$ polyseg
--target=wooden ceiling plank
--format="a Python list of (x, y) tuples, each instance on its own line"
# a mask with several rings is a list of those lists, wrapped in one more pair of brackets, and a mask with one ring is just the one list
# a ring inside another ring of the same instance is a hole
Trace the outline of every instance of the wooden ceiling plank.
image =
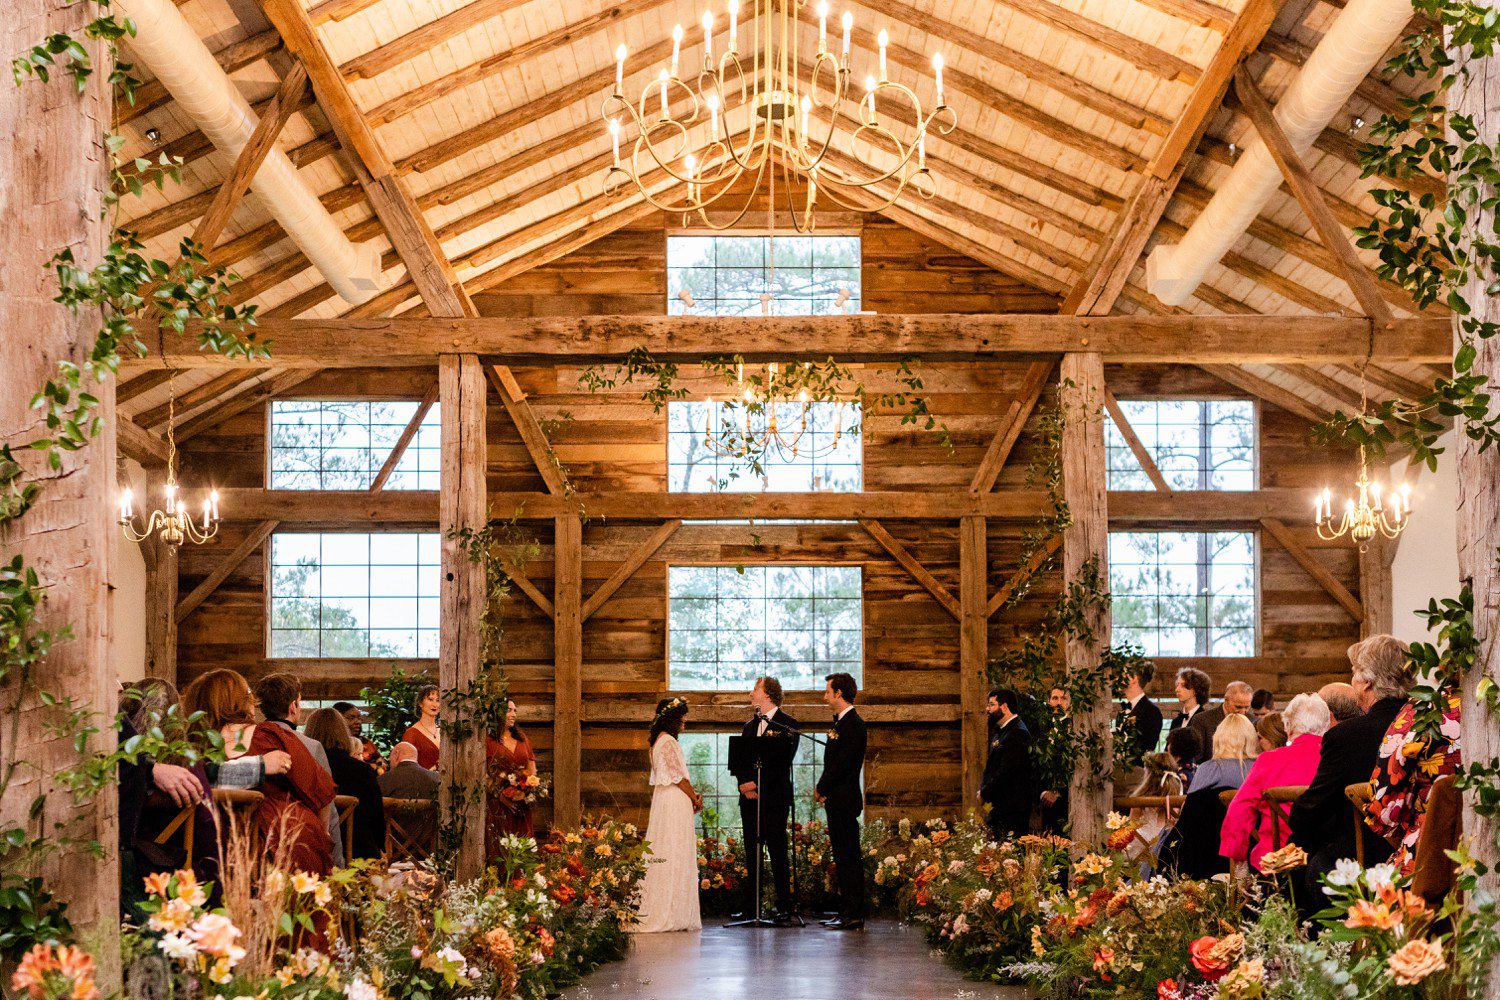
[[(270, 55), (281, 46), (280, 36), (273, 30), (267, 30), (227, 45), (212, 54), (226, 74), (232, 74)], [(120, 126), (158, 108), (171, 103), (174, 99), (161, 82), (153, 79), (136, 88), (133, 103), (119, 98), (116, 102), (116, 127)]]
[(1324, 244), (1335, 255), (1343, 276), (1366, 314), (1379, 325), (1388, 326), (1394, 318), (1378, 290), (1374, 276), (1359, 259), (1347, 234), (1334, 217), (1323, 197), (1321, 189), (1275, 119), (1271, 108), (1246, 70), (1241, 66), (1235, 73), (1236, 88), (1241, 105), (1292, 189), (1299, 203), (1312, 222)]
[(340, 65), (339, 69), (347, 80), (370, 79), (398, 66), (469, 30), (526, 4), (531, 0), (474, 0), (444, 15)]
[(958, 599), (919, 562), (878, 520), (863, 518), (858, 522), (872, 538), (918, 583), (932, 595), (934, 599), (956, 619), (961, 618), (961, 609)]
[(1188, 61), (1101, 23), (1085, 15), (1046, 0), (999, 0), (1004, 5), (1047, 26), (1072, 36), (1091, 46), (1110, 53), (1146, 72), (1166, 79), (1191, 84), (1199, 79), (1200, 71)]
[(1028, 368), (1016, 397), (1009, 405), (971, 481), (969, 492), (986, 493), (993, 489), (1021, 432), (1045, 389), (1055, 361), (1050, 359), (1032, 363)]
[(1306, 383), (1315, 389), (1334, 399), (1344, 406), (1359, 407), (1360, 397), (1358, 391), (1309, 365), (1299, 364), (1278, 365), (1280, 369)]
[(371, 493), (381, 491), (398, 466), (438, 397), (438, 386), (434, 384), (419, 403), (417, 408), (399, 436), (370, 486)]
[(166, 421), (170, 409), (174, 409), (177, 415), (174, 427), (181, 426), (187, 415), (209, 403), (241, 383), (259, 376), (260, 372), (256, 369), (241, 366), (224, 372), (209, 381), (193, 387), (176, 397), (175, 402), (165, 402), (136, 414), (135, 419), (142, 427), (154, 428)]
[(216, 427), (251, 408), (283, 394), (318, 374), (318, 368), (285, 370), (269, 369), (262, 372), (259, 380), (240, 383), (233, 392), (226, 393), (218, 399), (212, 407), (186, 421), (177, 428), (175, 435), (179, 444)]
[(163, 369), (144, 373), (134, 378), (122, 381), (116, 386), (116, 405), (120, 406), (168, 382), (173, 375), (170, 371)]
[(1225, 36), (1206, 69), (1196, 83), (1177, 121), (1151, 158), (1133, 195), (1121, 212), (1109, 239), (1100, 246), (1088, 268), (1081, 274), (1063, 304), (1063, 311), (1081, 315), (1109, 315), (1172, 197), (1190, 161), (1189, 154), (1198, 143), (1220, 103), (1236, 68), (1253, 52), (1273, 23), (1283, 0), (1250, 0)]
[(1424, 384), (1377, 366), (1367, 366), (1362, 371), (1359, 365), (1336, 365), (1341, 371), (1358, 379), (1362, 377), (1368, 381), (1406, 400), (1416, 400), (1432, 392), (1431, 382)]
[(262, 115), (193, 233), (193, 242), (204, 252), (211, 250), (216, 244), (267, 156), (275, 146), (278, 137), (297, 107), (308, 80), (307, 73), (302, 63), (297, 60), (282, 80), (276, 93)]
[(119, 414), (116, 423), (117, 448), (119, 452), (145, 466), (163, 466), (168, 462), (169, 452), (167, 444), (163, 439), (123, 414)]

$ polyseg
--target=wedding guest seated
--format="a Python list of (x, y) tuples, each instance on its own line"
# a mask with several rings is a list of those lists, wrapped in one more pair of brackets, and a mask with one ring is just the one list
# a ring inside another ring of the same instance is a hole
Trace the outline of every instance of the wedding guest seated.
[(305, 735), (324, 746), (338, 794), (352, 796), (358, 799), (353, 815), (352, 858), (377, 858), (383, 853), (386, 839), (386, 821), (382, 793), (375, 769), (353, 755), (354, 740), (350, 736), (343, 715), (334, 708), (323, 708), (310, 713), (304, 728)]
[(217, 732), (222, 740), (226, 758), (223, 762), (205, 764), (205, 771), (212, 788), (238, 789), (242, 790), (259, 788), (266, 777), (285, 774), (291, 766), (290, 754), (274, 750), (263, 755), (249, 754), (249, 742), (255, 726), (252, 694), (244, 677), (234, 670), (223, 669), (207, 672), (190, 683), (181, 696), (182, 712), (185, 720), (201, 716), (190, 725), (196, 730)]
[(1284, 724), (1283, 715), (1279, 712), (1272, 712), (1259, 721), (1255, 727), (1260, 753), (1284, 747), (1288, 741), (1288, 735)]
[(1190, 725), (1199, 732), (1203, 743), (1203, 753), (1206, 757), (1211, 750), (1213, 736), (1219, 725), (1228, 716), (1250, 713), (1254, 688), (1245, 682), (1236, 680), (1228, 683), (1225, 688), (1223, 699), (1220, 704), (1195, 715)]
[(1350, 684), (1343, 682), (1334, 682), (1321, 687), (1318, 694), (1329, 707), (1334, 725), (1361, 716), (1365, 710), (1361, 704), (1355, 688)]
[(403, 741), (412, 744), (418, 753), (417, 760), (423, 767), (434, 771), (438, 768), (439, 760), (440, 733), (438, 721), (441, 710), (441, 696), (439, 686), (429, 684), (420, 689), (414, 701), (413, 707), (418, 717), (402, 736)]
[(1260, 749), (1255, 728), (1246, 716), (1236, 715), (1225, 719), (1215, 732), (1212, 757), (1196, 768), (1188, 788), (1189, 793), (1207, 789), (1220, 790), (1237, 789), (1243, 784)]
[(1255, 691), (1252, 697), (1251, 710), (1256, 722), (1272, 712), (1276, 711), (1275, 696), (1272, 691), (1262, 688)]
[(1460, 739), (1460, 700), (1456, 692), (1449, 696), (1438, 732), (1416, 733), (1416, 703), (1410, 701), (1405, 704), (1382, 739), (1374, 779), (1374, 794), (1367, 808), (1366, 820), (1372, 830), (1396, 847), (1389, 861), (1408, 874), (1413, 870), (1418, 838), (1426, 817), (1428, 800), (1433, 784), (1441, 777), (1456, 773), (1462, 762)]
[[(288, 673), (274, 673), (265, 676), (255, 684), (253, 691), (260, 711), (267, 726), (277, 727), (288, 732), (300, 742), (321, 769), (332, 779), (332, 772), (325, 750), (321, 744), (298, 731), (301, 718), (301, 681), (295, 675)], [(338, 867), (345, 864), (343, 842), (336, 808), (331, 797), (321, 814), (331, 844), (333, 866)]]
[(364, 714), (358, 706), (346, 701), (334, 702), (331, 707), (342, 715), (347, 725), (352, 740), (356, 747), (352, 755), (373, 767), (377, 773), (383, 773), (387, 765), (376, 744), (363, 737)]
[(1317, 695), (1301, 694), (1292, 700), (1282, 715), (1290, 741), (1286, 746), (1268, 751), (1258, 756), (1245, 781), (1230, 804), (1221, 830), (1220, 854), (1231, 861), (1248, 862), (1258, 871), (1260, 859), (1272, 849), (1277, 823), (1285, 831), (1287, 805), (1266, 803), (1262, 796), (1268, 788), (1310, 784), (1318, 768), (1323, 736), (1330, 726), (1331, 718), (1327, 705)]
[(1148, 853), (1155, 857), (1163, 832), (1172, 826), (1186, 784), (1177, 769), (1176, 760), (1168, 753), (1152, 753), (1141, 761), (1146, 774), (1131, 794), (1138, 797), (1169, 797), (1178, 801), (1171, 813), (1165, 808), (1137, 807), (1131, 810), (1130, 815), (1140, 839), (1135, 839), (1125, 851), (1126, 856), (1133, 860), (1145, 857)]
[(418, 751), (411, 743), (401, 742), (392, 747), (389, 770), (378, 778), (382, 795), (391, 798), (436, 800), (439, 794), (440, 780), (438, 773), (421, 766), (418, 760)]
[[(1183, 667), (1177, 672), (1175, 683), (1175, 692), (1181, 709), (1170, 724), (1169, 733), (1188, 728), (1197, 716), (1206, 710), (1210, 689), (1210, 678), (1204, 671), (1190, 667)], [(1209, 748), (1200, 737), (1198, 753), (1205, 756)]]
[(1199, 761), (1204, 755), (1201, 736), (1198, 731), (1189, 727), (1185, 727), (1170, 731), (1166, 744), (1166, 752), (1172, 756), (1177, 764), (1177, 770), (1187, 782), (1191, 782)]
[[(1392, 635), (1379, 633), (1350, 646), (1347, 653), (1352, 665), (1352, 690), (1365, 711), (1361, 716), (1334, 725), (1325, 735), (1319, 767), (1306, 792), (1291, 807), (1289, 818), (1293, 841), (1309, 854), (1307, 876), (1310, 886), (1316, 887), (1318, 877), (1331, 871), (1338, 860), (1357, 856), (1350, 802), (1344, 791), (1349, 785), (1368, 780), (1375, 768), (1383, 739), (1405, 703), (1412, 679), (1406, 644)], [(1365, 865), (1380, 863), (1388, 856), (1392, 848), (1379, 837), (1362, 830)]]

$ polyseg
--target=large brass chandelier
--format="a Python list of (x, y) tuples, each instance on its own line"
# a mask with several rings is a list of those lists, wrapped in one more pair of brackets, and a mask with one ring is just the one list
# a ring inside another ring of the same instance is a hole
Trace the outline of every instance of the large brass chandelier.
[[(1335, 519), (1332, 492), (1326, 488), (1315, 496), (1315, 523), (1318, 536), (1326, 542), (1348, 535), (1364, 551), (1370, 541), (1380, 534), (1389, 539), (1397, 537), (1407, 525), (1412, 507), (1409, 486), (1404, 483), (1386, 494), (1379, 483), (1370, 479), (1365, 444), (1359, 445), (1359, 470), (1354, 486), (1354, 493), (1345, 499), (1339, 516)], [(1360, 368), (1360, 416), (1365, 416), (1368, 410), (1365, 373), (1368, 361)]]
[[(653, 206), (670, 213), (693, 214), (706, 227), (725, 230), (738, 225), (768, 185), (773, 204), (776, 171), (780, 169), (794, 227), (801, 233), (815, 229), (815, 211), (820, 195), (846, 211), (877, 211), (893, 204), (909, 189), (928, 199), (936, 192), (926, 162), (927, 133), (948, 134), (957, 124), (956, 114), (944, 101), (942, 53), (932, 55), (936, 104), (926, 112), (915, 90), (889, 79), (886, 30), (878, 32), (878, 65), (862, 79), (863, 89), (851, 114), (856, 76), (851, 66), (852, 13), (842, 14), (842, 44), (837, 54), (828, 46), (828, 0), (817, 3), (817, 49), (805, 62), (801, 12), (809, 0), (748, 0), (742, 25), (740, 0), (727, 0), (727, 34), (722, 51), (715, 48), (716, 18), (711, 10), (702, 15), (702, 59), (696, 78), (683, 73), (683, 26), (674, 27), (672, 57), (632, 102), (623, 91), (628, 48), (617, 46), (615, 91), (604, 101), (602, 115), (612, 139), (614, 161), (606, 179), (606, 191), (617, 192), (632, 184)], [(664, 174), (676, 182), (654, 193)], [(796, 186), (802, 187), (801, 206), (794, 204)], [(748, 35), (748, 48), (742, 48), (741, 29)], [(833, 140), (843, 134), (843, 151)], [(874, 165), (882, 155), (889, 166)]]
[[(703, 443), (711, 454), (741, 462), (757, 463), (769, 455), (787, 461), (822, 458), (837, 451), (844, 432), (845, 402), (837, 399), (813, 400), (806, 388), (793, 391), (790, 384), (796, 380), (784, 377), (775, 361), (767, 365), (763, 385), (757, 386), (746, 380), (742, 361), (738, 366), (735, 393), (721, 401), (710, 398), (703, 430)], [(829, 404), (832, 411), (825, 433), (812, 435), (813, 408), (818, 401)]]
[(201, 522), (195, 521), (182, 498), (176, 477), (177, 451), (175, 440), (175, 371), (169, 373), (168, 390), (168, 412), (165, 437), (168, 451), (163, 489), (165, 506), (151, 510), (142, 520), (136, 513), (131, 489), (126, 488), (121, 492), (117, 522), (128, 540), (139, 543), (156, 534), (162, 541), (176, 549), (185, 543), (204, 544), (217, 536), (220, 524), (219, 501), (217, 490), (212, 490), (204, 500)]

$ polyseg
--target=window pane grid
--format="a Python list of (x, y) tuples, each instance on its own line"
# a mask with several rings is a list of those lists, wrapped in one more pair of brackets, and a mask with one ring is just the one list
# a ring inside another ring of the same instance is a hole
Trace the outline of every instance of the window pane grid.
[[(1257, 429), (1254, 403), (1244, 400), (1120, 400), (1121, 411), (1172, 489), (1241, 491), (1257, 489), (1258, 475)], [(1108, 487), (1113, 490), (1148, 490), (1154, 487), (1112, 419), (1106, 421)]]
[(396, 658), (437, 656), (439, 636), (439, 547), (436, 533), (274, 533), (271, 539), (271, 622), (269, 657), (363, 657)]
[[(272, 489), (336, 490), (369, 488), (420, 405), (414, 401), (273, 400), (271, 410), (269, 478)], [(440, 452), (440, 410), (436, 403), (430, 409), (384, 487), (397, 490), (435, 490), (439, 488)]]
[[(747, 462), (718, 454), (708, 443), (708, 439), (719, 440), (725, 420), (737, 420), (740, 411), (723, 401), (668, 401), (668, 484), (670, 492), (859, 492), (863, 489), (862, 414), (858, 404), (823, 401), (808, 402), (807, 428), (796, 442), (796, 455), (773, 445), (760, 458), (762, 473), (757, 475)], [(789, 415), (779, 415), (783, 433), (791, 433)]]
[(846, 671), (859, 680), (862, 676), (862, 568), (855, 566), (669, 566), (669, 621), (668, 684), (678, 690), (747, 690), (760, 675), (773, 675), (788, 689), (819, 689), (826, 674)]
[[(740, 824), (737, 781), (727, 769), (729, 756), (728, 739), (737, 732), (686, 732), (680, 738), (693, 786), (704, 796), (705, 804), (697, 819), (699, 832), (717, 830), (738, 831)], [(800, 823), (815, 818), (814, 788), (823, 764), (823, 746), (802, 740), (793, 763), (793, 789), (795, 815)]]
[[(861, 295), (859, 236), (775, 237), (773, 258), (771, 236), (672, 236), (668, 238), (668, 312), (674, 315), (761, 315), (761, 294), (770, 292), (773, 315), (816, 315), (859, 312)], [(682, 295), (685, 290), (692, 301), (691, 307)]]
[(1147, 656), (1254, 656), (1258, 648), (1258, 574), (1257, 537), (1253, 532), (1223, 531), (1219, 532), (1110, 532), (1109, 557), (1112, 596), (1111, 625), (1113, 641), (1141, 646)]

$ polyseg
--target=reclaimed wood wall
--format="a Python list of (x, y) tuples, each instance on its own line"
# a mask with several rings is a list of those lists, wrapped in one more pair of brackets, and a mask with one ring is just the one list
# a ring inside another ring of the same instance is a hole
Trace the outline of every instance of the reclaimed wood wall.
[[(582, 793), (585, 811), (609, 811), (643, 821), (649, 802), (644, 728), (666, 687), (666, 569), (671, 563), (859, 563), (864, 569), (864, 701), (872, 726), (866, 785), (872, 816), (955, 812), (960, 805), (959, 622), (855, 523), (744, 526), (687, 523), (589, 618), (583, 629)], [(866, 490), (964, 491), (1024, 377), (1025, 363), (949, 364), (922, 368), (929, 404), (953, 435), (951, 450), (892, 411), (869, 415), (864, 443)], [(579, 387), (580, 368), (513, 369), (538, 416), (548, 425), (558, 457), (578, 490), (666, 490), (666, 415), (653, 413), (635, 385), (592, 394)], [(1238, 678), (1289, 695), (1347, 675), (1343, 649), (1360, 636), (1358, 624), (1269, 537), (1263, 539), (1261, 654), (1244, 660), (1194, 661), (1222, 683)], [(666, 291), (661, 269), (662, 227), (658, 224), (615, 235), (483, 296), (485, 311), (662, 311)], [(865, 253), (866, 305), (890, 312), (987, 310), (1045, 299), (890, 224), (866, 228)], [(181, 624), (178, 672), (183, 683), (207, 669), (227, 665), (253, 675), (283, 666), (265, 659), (265, 549), (263, 545)], [(550, 768), (554, 632), (552, 619), (527, 598), (514, 592), (501, 610), (506, 630), (507, 673), (545, 770)], [(1264, 403), (1260, 408), (1262, 486), (1307, 489), (1348, 480), (1348, 458), (1310, 447), (1307, 422)], [(185, 479), (223, 486), (263, 486), (266, 412), (257, 406), (188, 442)], [(435, 382), (436, 370), (355, 370), (322, 373), (296, 389), (308, 398), (421, 398)], [(1107, 368), (1106, 381), (1118, 397), (1244, 395), (1199, 369), (1176, 366)], [(882, 523), (952, 595), (960, 593), (958, 522), (887, 520)], [(659, 524), (590, 519), (583, 528), (583, 593), (586, 600)], [(494, 394), (487, 411), (487, 473), (490, 492), (542, 489), (540, 476)], [(1059, 572), (1042, 573), (1025, 599), (988, 619), (992, 658), (1033, 628), (1061, 585)], [(381, 676), (388, 662), (297, 661), (309, 697), (347, 697)], [(990, 522), (987, 531), (989, 593), (1011, 578), (1022, 558), (1024, 525)], [(1358, 594), (1358, 562), (1353, 548), (1320, 544), (1299, 511), (1285, 512), (1294, 534), (1343, 585)], [(179, 587), (187, 594), (254, 526), (227, 523), (217, 545), (184, 550)], [(734, 730), (746, 714), (744, 693), (689, 694), (696, 707), (689, 728)], [(524, 572), (543, 594), (552, 594), (552, 524), (527, 522), (536, 549)], [(999, 478), (999, 490), (1022, 487), (1040, 439), (1034, 415)], [(788, 705), (802, 720), (820, 725), (827, 715), (816, 692), (794, 692)], [(1162, 659), (1157, 687), (1170, 701), (1171, 673), (1186, 661)], [(901, 260), (910, 260), (912, 294), (899, 295)], [(861, 375), (870, 389), (891, 383), (889, 374), (867, 370)], [(702, 375), (686, 368), (689, 386)]]

